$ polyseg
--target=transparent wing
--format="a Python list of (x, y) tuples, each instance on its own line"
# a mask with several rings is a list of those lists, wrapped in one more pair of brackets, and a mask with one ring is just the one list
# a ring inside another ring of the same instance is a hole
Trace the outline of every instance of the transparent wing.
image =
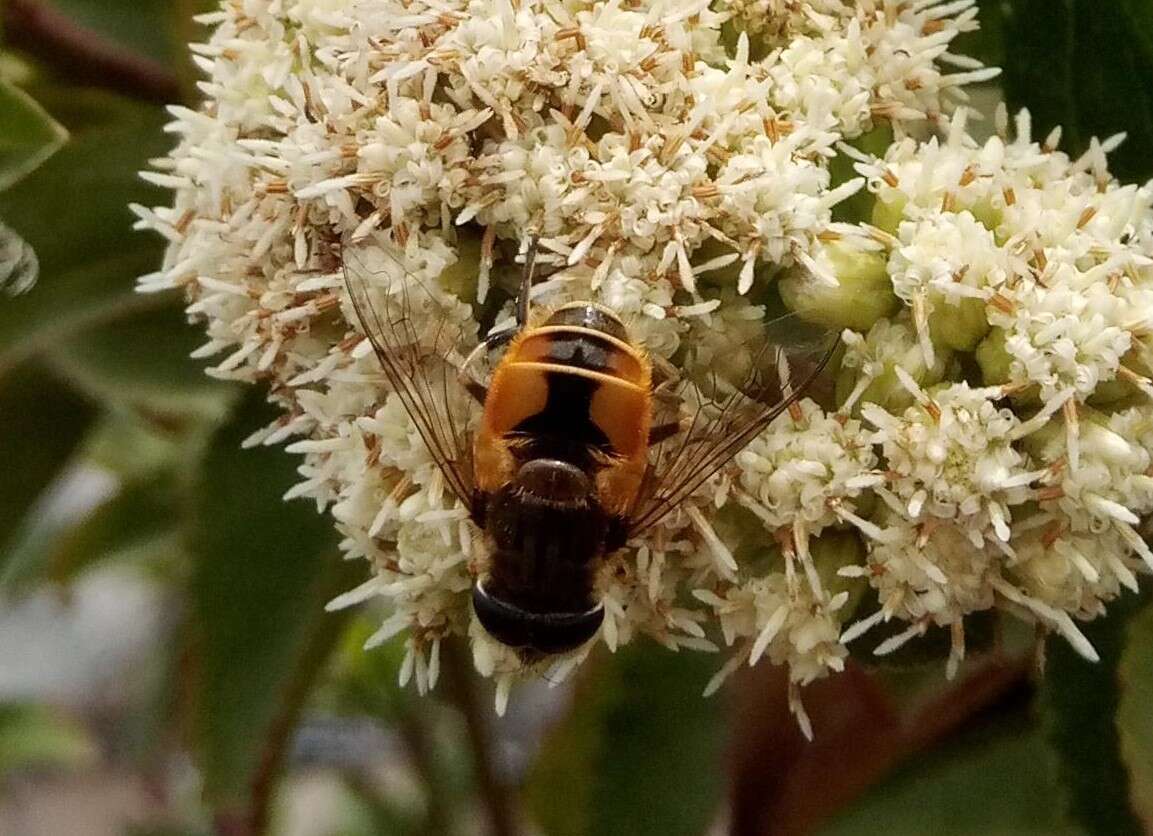
[(661, 520), (725, 465), (809, 388), (834, 353), (838, 342), (837, 332), (807, 324), (792, 314), (766, 323), (765, 342), (753, 352), (747, 369), (734, 384), (711, 372), (702, 380), (680, 382), (674, 401), (680, 401), (679, 411), (691, 414), (686, 427), (677, 435), (655, 447), (630, 520), (630, 536), (635, 536)]
[(387, 241), (376, 241), (373, 245), (344, 243), (341, 250), (345, 282), (360, 328), (371, 343), (385, 375), (407, 411), (429, 451), (443, 473), (451, 490), (466, 507), (473, 511), (472, 423), (477, 407), (460, 383), (459, 370), (463, 356), (476, 342), (476, 329), (469, 306), (429, 281), (423, 281), (404, 264), (405, 253)]

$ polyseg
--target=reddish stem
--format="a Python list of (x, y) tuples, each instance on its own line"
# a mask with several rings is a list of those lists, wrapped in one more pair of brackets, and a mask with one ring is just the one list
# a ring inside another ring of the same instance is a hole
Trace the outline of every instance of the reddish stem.
[(178, 77), (161, 64), (122, 48), (102, 35), (78, 24), (51, 5), (33, 0), (6, 0), (3, 4), (3, 33), (6, 44), (37, 59), (75, 83), (105, 88), (141, 100), (162, 103), (178, 101), (183, 95)]

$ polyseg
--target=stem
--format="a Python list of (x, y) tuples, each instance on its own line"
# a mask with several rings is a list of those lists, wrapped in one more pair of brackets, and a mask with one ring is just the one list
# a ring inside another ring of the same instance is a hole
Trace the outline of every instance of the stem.
[(492, 836), (517, 836), (520, 832), (516, 824), (512, 802), (508, 790), (496, 775), (493, 764), (491, 738), (487, 711), (481, 704), (476, 683), (476, 678), (466, 652), (457, 641), (443, 641), (441, 648), (442, 669), (448, 680), (448, 694), (453, 704), (463, 714), (471, 747), (480, 795), (486, 811)]
[(180, 100), (182, 91), (178, 78), (161, 64), (122, 48), (102, 35), (75, 23), (59, 10), (36, 0), (7, 0), (3, 4), (3, 31), (7, 46), (20, 50), (43, 62), (77, 84), (102, 87), (144, 101), (166, 103)]

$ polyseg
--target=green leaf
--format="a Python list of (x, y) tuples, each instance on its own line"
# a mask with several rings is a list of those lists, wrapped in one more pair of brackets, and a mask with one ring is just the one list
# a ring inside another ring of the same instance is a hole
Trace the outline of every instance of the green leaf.
[(1048, 642), (1047, 661), (1040, 702), (1047, 739), (1058, 755), (1058, 775), (1067, 788), (1069, 815), (1083, 826), (1088, 833), (1104, 836), (1122, 836), (1142, 833), (1128, 806), (1128, 779), (1121, 759), (1115, 718), (1119, 699), (1117, 669), (1123, 646), (1126, 624), (1141, 601), (1129, 595), (1111, 604), (1108, 616), (1081, 627), (1102, 658), (1095, 664), (1084, 660), (1062, 640), (1053, 639)]
[(1060, 792), (1048, 768), (1051, 756), (1040, 733), (1032, 728), (1016, 726), (978, 734), (909, 764), (862, 799), (830, 825), (820, 830), (821, 836), (887, 836), (891, 834), (930, 834), (948, 836), (1003, 834), (1009, 836), (1074, 834), (1080, 831), (1061, 820), (1058, 801)]
[(1147, 152), (1153, 141), (1153, 54), (1149, 50), (1148, 10), (1143, 3), (1103, 3), (1098, 0), (1009, 0), (1005, 24), (1005, 63), (1004, 84), (1011, 111), (1027, 106), (1033, 115), (1035, 136), (1044, 137), (1054, 126), (1064, 126), (1063, 147), (1075, 156), (1085, 150), (1093, 136), (1104, 138), (1120, 132), (1128, 133), (1128, 141), (1110, 157), (1112, 171), (1125, 181), (1141, 181), (1153, 174), (1153, 157)]
[(34, 100), (21, 90), (0, 79), (0, 191), (5, 190), (37, 168), (56, 152), (67, 140), (67, 131), (50, 117)]
[(0, 588), (21, 590), (44, 580), (65, 584), (77, 577), (82, 571), (103, 560), (116, 555), (132, 555), (139, 546), (147, 544), (160, 545), (160, 552), (176, 549), (178, 545), (172, 536), (179, 520), (178, 496), (171, 479), (160, 478), (123, 486), (80, 519), (62, 528), (51, 527), (34, 531), (13, 550), (0, 577)]
[(240, 441), (275, 415), (260, 403), (262, 396), (253, 391), (234, 419), (214, 437), (195, 478), (188, 546), (195, 559), (191, 591), (197, 674), (194, 688), (195, 740), (207, 800), (223, 821), (262, 822), (289, 733), (318, 672), (337, 640), (342, 618), (323, 612), (325, 602), (350, 585), (348, 564), (339, 559), (332, 523), (303, 503), (285, 503), (281, 497), (296, 480), (294, 459), (278, 449), (240, 450)]
[(172, 304), (162, 296), (145, 297), (134, 293), (135, 278), (158, 267), (163, 247), (156, 237), (133, 232), (128, 202), (153, 203), (163, 200), (162, 193), (136, 177), (150, 156), (161, 153), (168, 142), (161, 133), (159, 116), (154, 114), (124, 128), (94, 130), (83, 133), (34, 174), (0, 196), (0, 215), (35, 249), (41, 264), (41, 278), (35, 290), (0, 306), (0, 370), (82, 328), (112, 319), (123, 312)]
[(1125, 16), (1132, 30), (1133, 35), (1140, 45), (1147, 59), (1153, 59), (1153, 4), (1148, 0), (1118, 0), (1118, 5)]
[(578, 684), (569, 716), (552, 731), (529, 777), (525, 790), (528, 807), (549, 836), (648, 834), (697, 836), (713, 820), (722, 800), (723, 775), (720, 760), (724, 736), (718, 702), (700, 696), (718, 661), (702, 654), (676, 654), (651, 646), (630, 647), (607, 659)]
[(187, 474), (198, 462), (209, 435), (219, 427), (212, 425), (194, 425), (194, 432), (173, 433), (170, 422), (156, 421), (150, 416), (113, 409), (106, 412), (102, 420), (87, 439), (84, 452), (84, 462), (107, 471), (122, 483), (137, 483), (161, 478), (168, 474)]
[(1118, 673), (1120, 691), (1117, 720), (1121, 754), (1128, 771), (1130, 782), (1129, 796), (1135, 812), (1144, 824), (1146, 833), (1153, 828), (1153, 709), (1153, 604), (1147, 604), (1128, 624), (1125, 647), (1120, 658)]
[(987, 66), (1002, 67), (1005, 59), (1005, 25), (1004, 21), (1006, 0), (978, 0), (979, 12), (978, 19), (980, 26), (977, 31), (965, 33), (956, 38), (950, 46), (950, 52), (967, 55), (976, 58)]
[(0, 379), (0, 458), (5, 476), (0, 481), (0, 571), (4, 567), (14, 542), (26, 525), (26, 515), (78, 450), (95, 418), (97, 412), (89, 402), (38, 366), (23, 366)]
[(190, 353), (204, 341), (199, 329), (189, 325), (176, 304), (164, 308), (127, 312), (111, 324), (88, 328), (50, 351), (51, 360), (62, 375), (93, 396), (147, 417), (166, 428), (175, 429), (192, 424), (217, 421), (223, 418), (240, 391), (238, 386), (206, 377), (201, 362), (190, 358)]
[(5, 777), (16, 770), (34, 768), (76, 768), (95, 764), (99, 756), (96, 746), (80, 724), (44, 706), (29, 704), (0, 705), (0, 777)]

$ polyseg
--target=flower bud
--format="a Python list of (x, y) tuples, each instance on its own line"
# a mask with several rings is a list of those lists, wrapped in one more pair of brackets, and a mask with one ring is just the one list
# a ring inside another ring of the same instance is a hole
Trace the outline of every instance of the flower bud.
[(1003, 214), (1001, 209), (993, 205), (988, 199), (984, 198), (966, 207), (967, 211), (986, 228), (995, 232), (1003, 221)]
[(878, 321), (866, 335), (846, 334), (847, 349), (836, 382), (836, 399), (841, 408), (856, 414), (861, 403), (874, 403), (895, 414), (913, 404), (914, 397), (898, 378), (895, 370), (898, 366), (923, 387), (929, 387), (943, 380), (950, 366), (952, 354), (947, 348), (936, 352), (933, 367), (928, 367), (912, 326), (905, 319)]
[[(877, 200), (877, 195), (867, 189), (862, 189), (853, 195), (837, 204), (833, 210), (834, 219), (838, 221), (858, 223), (872, 218)], [(859, 150), (876, 157), (882, 157), (894, 138), (891, 124), (881, 123), (871, 130), (851, 140), (848, 144)], [(830, 186), (835, 188), (859, 176), (855, 166), (857, 157), (841, 152), (829, 161), (829, 170), (831, 181)]]
[[(981, 371), (982, 385), (993, 386), (1006, 384), (1012, 382), (1012, 357), (1006, 349), (1006, 331), (999, 327), (993, 327), (981, 342), (976, 346), (975, 358)], [(1031, 386), (1023, 391), (1014, 393), (1012, 397), (1014, 402), (1022, 405), (1035, 404), (1039, 394), (1039, 387)]]
[(1001, 385), (1009, 382), (1011, 378), (1011, 370), (1012, 358), (1005, 349), (1006, 333), (1002, 328), (994, 327), (976, 347), (975, 356), (981, 371), (983, 384), (987, 386)]
[(869, 587), (867, 580), (862, 577), (844, 577), (837, 573), (844, 567), (864, 565), (865, 559), (865, 547), (860, 535), (855, 529), (826, 529), (820, 536), (810, 541), (809, 548), (815, 568), (823, 586), (831, 597), (847, 591), (849, 599), (841, 610), (848, 618), (856, 611)]
[(786, 305), (807, 321), (839, 328), (848, 328), (865, 331), (880, 319), (896, 312), (900, 304), (893, 291), (886, 268), (886, 259), (882, 253), (860, 250), (843, 240), (823, 246), (813, 258), (837, 283), (833, 284), (799, 266), (782, 276), (779, 285), (781, 296)]
[(985, 312), (986, 305), (983, 299), (970, 298), (948, 301), (940, 294), (930, 293), (930, 302), (931, 310), (928, 316), (929, 331), (935, 345), (948, 347), (958, 351), (973, 351), (989, 331), (990, 327)]
[[(1088, 401), (1091, 405), (1104, 408), (1121, 408), (1127, 401), (1134, 400), (1140, 402), (1146, 400), (1148, 396), (1131, 380), (1119, 375), (1115, 379), (1099, 382)], [(1148, 378), (1153, 377), (1153, 371), (1146, 359), (1149, 355), (1149, 349), (1138, 338), (1134, 337), (1134, 347), (1121, 359), (1121, 366), (1142, 377)]]
[(907, 205), (907, 198), (899, 193), (892, 196), (893, 200), (887, 201), (878, 196), (873, 206), (871, 221), (872, 225), (884, 231), (895, 235), (903, 219), (905, 206)]
[(457, 242), (457, 260), (446, 268), (440, 275), (440, 281), (443, 287), (463, 301), (472, 303), (477, 301), (477, 288), (482, 252), (482, 236), (470, 228), (462, 228), (458, 231)]

